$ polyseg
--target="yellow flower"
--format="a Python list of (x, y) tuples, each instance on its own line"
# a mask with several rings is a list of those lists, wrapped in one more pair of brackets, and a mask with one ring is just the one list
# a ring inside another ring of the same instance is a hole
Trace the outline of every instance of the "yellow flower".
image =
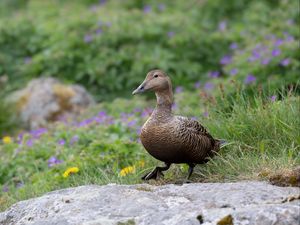
[(7, 136), (4, 136), (2, 139), (3, 143), (6, 144), (10, 144), (12, 141), (11, 137)]
[(79, 172), (79, 168), (77, 167), (72, 167), (68, 168), (63, 174), (63, 177), (66, 178), (71, 174), (74, 174)]
[(142, 169), (145, 165), (145, 161), (144, 160), (140, 160), (138, 163), (138, 164)]
[(129, 174), (130, 173), (135, 173), (135, 167), (133, 166), (129, 166), (124, 168), (120, 171), (120, 176), (124, 177), (125, 176)]

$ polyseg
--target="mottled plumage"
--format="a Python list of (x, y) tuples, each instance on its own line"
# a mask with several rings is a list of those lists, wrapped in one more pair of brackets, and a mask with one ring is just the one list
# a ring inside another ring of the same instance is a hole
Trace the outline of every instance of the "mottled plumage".
[(146, 150), (154, 157), (160, 161), (172, 163), (195, 163), (199, 164), (207, 162), (207, 157), (212, 156), (214, 151), (219, 150), (219, 142), (215, 140), (199, 122), (188, 118), (170, 115), (170, 118), (165, 121), (156, 121), (155, 116), (153, 119), (154, 113), (142, 128), (141, 135), (141, 141)]
[(195, 120), (180, 116), (174, 116), (171, 109), (173, 101), (172, 85), (169, 77), (163, 72), (159, 70), (149, 71), (145, 80), (133, 93), (134, 94), (151, 90), (155, 92), (157, 100), (157, 104), (155, 109), (150, 117), (143, 126), (142, 129), (140, 138), (143, 145), (148, 152), (155, 158), (166, 163), (166, 167), (156, 167), (154, 171), (144, 176), (143, 179), (157, 178), (157, 176), (162, 175), (161, 171), (167, 170), (172, 163), (186, 163), (190, 166), (189, 175), (190, 176), (195, 165), (205, 163), (220, 149), (220, 141), (213, 138), (201, 124)]

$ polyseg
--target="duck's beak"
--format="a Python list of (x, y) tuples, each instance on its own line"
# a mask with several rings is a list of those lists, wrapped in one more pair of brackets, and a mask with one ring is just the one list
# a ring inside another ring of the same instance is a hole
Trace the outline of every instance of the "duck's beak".
[(145, 92), (145, 90), (146, 82), (144, 81), (139, 87), (132, 92), (133, 95), (138, 94)]

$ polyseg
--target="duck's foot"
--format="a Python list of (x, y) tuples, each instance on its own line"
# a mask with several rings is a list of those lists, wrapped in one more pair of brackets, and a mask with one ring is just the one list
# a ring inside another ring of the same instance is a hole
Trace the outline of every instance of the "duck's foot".
[(157, 167), (152, 171), (149, 173), (148, 173), (141, 178), (143, 180), (145, 180), (156, 179), (164, 176), (165, 175), (161, 172), (164, 171), (165, 171), (169, 169), (171, 164), (172, 163), (165, 163), (165, 166), (163, 167)]
[(193, 181), (188, 179), (184, 180), (184, 183), (193, 183)]
[(193, 183), (193, 181), (186, 179), (182, 179), (184, 180), (179, 180), (175, 181), (174, 185), (175, 184), (180, 185), (191, 183)]
[(164, 174), (156, 167), (154, 170), (149, 173), (146, 174), (140, 179), (144, 180), (157, 179), (164, 176)]

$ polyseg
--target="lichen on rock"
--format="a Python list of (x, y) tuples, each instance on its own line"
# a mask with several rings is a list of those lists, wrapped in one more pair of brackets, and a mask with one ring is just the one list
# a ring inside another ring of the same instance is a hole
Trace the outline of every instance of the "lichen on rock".
[(49, 77), (47, 78), (40, 78), (30, 81), (24, 89), (15, 92), (8, 97), (9, 101), (15, 104), (21, 120), (27, 128), (33, 129), (44, 126), (48, 123), (59, 119), (65, 116), (70, 116), (77, 115), (95, 102), (91, 95), (81, 86), (77, 85), (66, 85), (54, 78)]

